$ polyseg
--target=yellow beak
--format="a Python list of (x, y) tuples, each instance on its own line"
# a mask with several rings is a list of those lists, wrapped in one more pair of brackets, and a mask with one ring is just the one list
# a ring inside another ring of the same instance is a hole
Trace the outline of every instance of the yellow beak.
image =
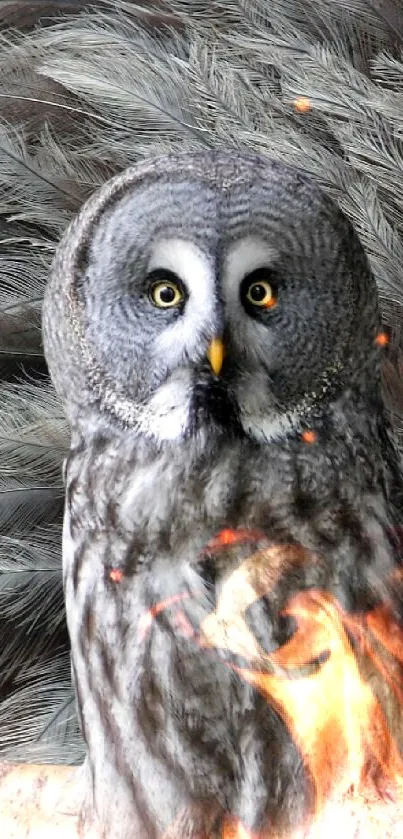
[(211, 342), (207, 351), (207, 356), (214, 374), (218, 376), (222, 368), (225, 353), (224, 349), (224, 345), (222, 339), (218, 338), (213, 338)]

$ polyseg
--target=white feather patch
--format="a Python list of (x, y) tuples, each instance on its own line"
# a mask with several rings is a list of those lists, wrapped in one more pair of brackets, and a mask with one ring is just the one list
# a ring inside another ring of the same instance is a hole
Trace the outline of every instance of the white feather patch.
[(181, 370), (164, 384), (160, 386), (155, 394), (144, 408), (140, 409), (136, 425), (141, 432), (153, 437), (159, 441), (164, 441), (180, 439), (187, 430), (189, 423), (189, 414), (191, 399), (191, 379), (189, 370)]
[(166, 328), (155, 342), (154, 355), (156, 359), (163, 357), (164, 362), (171, 371), (186, 360), (196, 361), (203, 356), (207, 348), (209, 338), (213, 335), (217, 319), (215, 286), (216, 282), (214, 262), (211, 257), (191, 242), (174, 238), (160, 241), (155, 247), (148, 265), (148, 271), (162, 268), (175, 272), (188, 290), (188, 298), (183, 315), (172, 325)]
[(277, 415), (270, 415), (266, 417), (257, 415), (257, 416), (245, 414), (241, 414), (240, 418), (241, 424), (246, 434), (258, 442), (263, 443), (267, 443), (277, 441), (284, 438), (291, 432), (296, 430), (300, 423), (300, 417), (298, 413), (280, 413)]
[(225, 258), (223, 270), (223, 287), (226, 293), (226, 299), (230, 303), (236, 300), (239, 304), (239, 286), (245, 276), (260, 268), (272, 265), (276, 256), (276, 251), (262, 238), (255, 236), (248, 236), (239, 241), (230, 248)]

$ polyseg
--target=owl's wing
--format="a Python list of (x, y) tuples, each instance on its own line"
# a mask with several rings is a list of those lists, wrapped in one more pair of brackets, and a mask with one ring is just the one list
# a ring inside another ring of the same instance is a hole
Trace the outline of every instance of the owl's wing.
[(249, 2), (182, 0), (79, 2), (75, 0), (5, 0), (0, 11), (0, 319), (0, 627), (4, 642), (0, 656), (0, 755), (31, 760), (47, 759), (72, 762), (82, 755), (72, 703), (60, 564), (62, 494), (61, 467), (69, 436), (59, 406), (47, 379), (40, 338), (40, 303), (52, 256), (61, 232), (87, 196), (110, 176), (150, 154), (212, 146), (243, 148), (289, 162), (311, 173), (338, 201), (355, 224), (369, 254), (380, 289), (385, 320), (392, 333), (385, 364), (385, 392), (397, 429), (403, 430), (401, 319), (403, 312), (403, 205), (401, 179), (403, 8), (398, 0), (371, 3), (366, 0), (285, 0)]

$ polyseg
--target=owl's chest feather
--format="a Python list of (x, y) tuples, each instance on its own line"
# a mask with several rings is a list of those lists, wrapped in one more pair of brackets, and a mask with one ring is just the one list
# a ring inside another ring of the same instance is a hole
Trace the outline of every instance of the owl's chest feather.
[(114, 563), (131, 573), (154, 569), (154, 577), (162, 567), (182, 569), (197, 562), (204, 547), (217, 532), (224, 528), (262, 529), (271, 541), (298, 543), (324, 556), (330, 575), (338, 579), (340, 568), (350, 567), (355, 575), (379, 554), (381, 563), (389, 562), (384, 530), (387, 519), (385, 500), (377, 488), (359, 483), (364, 470), (350, 470), (339, 452), (337, 469), (331, 467), (333, 457), (320, 449), (311, 457), (303, 452), (299, 457), (292, 448), (253, 444), (243, 440), (222, 440), (218, 444), (202, 448), (193, 443), (152, 452), (147, 448), (118, 446), (114, 441), (71, 454), (67, 478), (67, 507), (73, 541), (83, 556), (96, 554), (102, 565)]
[(106, 539), (112, 535), (117, 545), (121, 539), (126, 545), (146, 546), (148, 555), (166, 553), (177, 556), (192, 546), (195, 551), (218, 530), (224, 527), (277, 527), (290, 520), (293, 494), (292, 488), (293, 476), (288, 457), (269, 458), (263, 447), (257, 455), (255, 446), (249, 451), (245, 444), (232, 442), (231, 446), (223, 444), (210, 456), (187, 450), (169, 450), (157, 453), (154, 458), (139, 458), (136, 454), (128, 455), (113, 450), (81, 454), (71, 457), (67, 477), (67, 500), (73, 528), (91, 530), (104, 534)]

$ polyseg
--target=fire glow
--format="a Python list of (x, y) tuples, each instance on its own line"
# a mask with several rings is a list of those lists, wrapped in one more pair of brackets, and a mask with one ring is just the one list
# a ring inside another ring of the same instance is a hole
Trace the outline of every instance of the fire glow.
[[(320, 560), (299, 546), (270, 544), (247, 557), (223, 580), (214, 610), (202, 621), (198, 633), (192, 629), (180, 603), (188, 594), (180, 594), (153, 607), (145, 616), (148, 631), (156, 615), (175, 606), (174, 629), (200, 646), (225, 651), (250, 663), (247, 667), (234, 664), (230, 659), (224, 663), (260, 692), (281, 717), (299, 750), (307, 772), (312, 780), (315, 796), (314, 810), (300, 830), (286, 837), (251, 833), (240, 823), (230, 818), (223, 826), (221, 839), (316, 839), (337, 837), (342, 830), (346, 839), (396, 839), (401, 835), (403, 814), (403, 629), (388, 604), (380, 605), (370, 611), (351, 614), (345, 611), (331, 592), (314, 588), (298, 591), (289, 598), (281, 614), (293, 619), (295, 630), (289, 640), (269, 654), (261, 647), (246, 622), (246, 609), (260, 598), (270, 593), (285, 571)], [(249, 541), (256, 544), (259, 533), (224, 530), (208, 546), (210, 555), (222, 549)]]

